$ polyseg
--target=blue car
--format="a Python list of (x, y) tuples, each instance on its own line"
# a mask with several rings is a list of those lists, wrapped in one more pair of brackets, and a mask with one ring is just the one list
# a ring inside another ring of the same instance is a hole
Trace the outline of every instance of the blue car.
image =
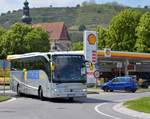
[(113, 92), (115, 90), (122, 90), (129, 91), (134, 93), (137, 89), (137, 84), (133, 77), (125, 76), (121, 77), (118, 77), (114, 78), (111, 80), (101, 85), (100, 88), (105, 91), (108, 92), (108, 91)]

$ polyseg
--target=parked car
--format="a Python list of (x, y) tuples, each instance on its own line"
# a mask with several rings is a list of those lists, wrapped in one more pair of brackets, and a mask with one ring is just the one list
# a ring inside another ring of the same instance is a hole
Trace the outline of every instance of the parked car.
[(111, 80), (101, 85), (100, 86), (101, 89), (107, 92), (110, 91), (111, 92), (115, 90), (122, 90), (129, 91), (134, 93), (137, 89), (137, 81), (136, 83), (135, 78), (127, 76), (122, 76), (124, 77), (118, 77), (114, 78)]

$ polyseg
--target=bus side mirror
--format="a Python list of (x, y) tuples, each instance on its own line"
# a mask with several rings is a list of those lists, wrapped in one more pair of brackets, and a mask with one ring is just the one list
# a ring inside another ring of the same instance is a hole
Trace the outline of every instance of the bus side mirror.
[(82, 68), (85, 68), (86, 66), (86, 64), (84, 62), (82, 65)]
[(52, 61), (51, 65), (51, 69), (53, 73), (55, 69), (55, 65)]
[(94, 65), (91, 61), (85, 60), (86, 67), (87, 65), (92, 72), (94, 68)]
[(28, 70), (24, 68), (23, 71), (26, 72)]
[(81, 74), (84, 75), (86, 74), (86, 66), (83, 62), (81, 69)]

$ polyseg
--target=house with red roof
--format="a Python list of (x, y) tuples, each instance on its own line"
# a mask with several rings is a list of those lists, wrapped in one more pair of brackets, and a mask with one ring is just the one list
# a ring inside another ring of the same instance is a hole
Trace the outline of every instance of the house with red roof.
[(53, 23), (43, 23), (33, 24), (33, 27), (40, 28), (41, 28), (47, 32), (48, 32), (50, 45), (51, 45), (51, 50), (63, 51), (67, 51), (70, 50), (71, 46), (71, 42), (67, 28), (64, 23), (65, 22), (55, 22)]

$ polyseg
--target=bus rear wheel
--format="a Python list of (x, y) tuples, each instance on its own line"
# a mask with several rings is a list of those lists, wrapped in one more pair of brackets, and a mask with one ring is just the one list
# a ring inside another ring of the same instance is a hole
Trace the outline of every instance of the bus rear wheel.
[(73, 102), (74, 100), (73, 96), (72, 98), (71, 96), (69, 99), (70, 102)]
[(40, 87), (38, 91), (38, 96), (40, 100), (41, 98), (42, 102), (44, 99), (43, 95), (43, 91), (41, 87)]
[(17, 86), (17, 95), (20, 96), (21, 96), (20, 87), (19, 83)]

